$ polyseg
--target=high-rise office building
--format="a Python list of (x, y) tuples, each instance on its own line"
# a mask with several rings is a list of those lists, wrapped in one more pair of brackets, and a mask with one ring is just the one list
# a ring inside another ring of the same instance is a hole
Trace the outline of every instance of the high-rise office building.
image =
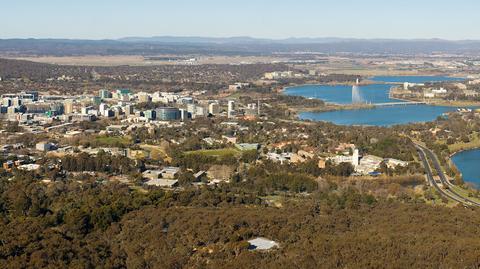
[(110, 91), (103, 89), (99, 91), (99, 97), (102, 99), (107, 99), (112, 98), (112, 95)]
[(158, 120), (167, 121), (176, 120), (181, 119), (181, 113), (179, 109), (178, 108), (166, 107), (162, 107), (164, 108), (159, 108), (156, 110), (157, 114), (157, 116), (156, 114)]
[(2, 105), (6, 107), (8, 107), (12, 106), (12, 99), (8, 98), (3, 98), (2, 101)]
[(94, 105), (100, 105), (102, 101), (102, 98), (98, 96), (93, 96), (91, 100)]
[(134, 107), (131, 105), (126, 105), (124, 108), (125, 115), (128, 116), (133, 115), (134, 113)]
[(107, 104), (103, 103), (102, 102), (99, 106), (99, 111), (101, 115), (104, 115), (106, 110), (108, 109), (108, 108)]
[(72, 100), (68, 99), (70, 100), (65, 100), (64, 105), (64, 114), (72, 114), (73, 112), (73, 100)]
[(137, 94), (138, 102), (142, 103), (146, 103), (151, 101), (151, 98), (149, 94), (144, 92), (141, 92)]
[(359, 165), (359, 160), (360, 156), (359, 155), (359, 151), (358, 149), (354, 149), (353, 152), (352, 160), (352, 164), (355, 168), (356, 167)]
[(81, 114), (85, 115), (88, 114), (90, 113), (88, 112), (94, 108), (91, 106), (85, 106), (87, 107), (82, 107), (81, 110)]
[(180, 113), (180, 118), (183, 122), (184, 121), (188, 119), (189, 112), (184, 109), (179, 109)]
[(220, 113), (220, 107), (218, 103), (210, 103), (208, 109), (208, 113), (212, 115), (216, 115), (216, 114)]
[(22, 105), (23, 104), (22, 100), (24, 99), (17, 98), (13, 98), (12, 101), (12, 106), (17, 107)]
[(155, 120), (156, 118), (156, 111), (154, 110), (148, 110), (144, 111), (144, 114), (145, 118), (149, 119), (150, 120)]

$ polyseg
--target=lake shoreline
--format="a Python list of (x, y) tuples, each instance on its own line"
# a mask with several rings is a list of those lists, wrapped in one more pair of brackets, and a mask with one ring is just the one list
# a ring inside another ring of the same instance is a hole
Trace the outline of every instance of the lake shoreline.
[[(432, 106), (428, 104), (409, 104), (410, 100), (403, 99), (392, 97), (390, 93), (391, 89), (395, 84), (377, 82), (374, 84), (366, 84), (357, 88), (361, 103), (352, 103), (354, 97), (353, 86), (344, 83), (316, 84), (311, 84), (291, 85), (283, 88), (280, 94), (302, 97), (306, 99), (318, 99), (323, 101), (326, 105), (319, 107), (305, 107), (299, 106), (292, 108), (295, 118), (301, 120), (324, 121), (340, 125), (354, 125), (359, 126), (363, 125), (389, 127), (393, 126), (418, 122), (427, 122), (435, 120), (437, 117), (453, 111), (455, 107), (437, 106)], [(391, 78), (394, 80), (399, 78)]]
[(464, 175), (463, 177), (464, 172), (461, 171), (456, 163), (455, 164), (454, 157), (459, 155), (460, 154), (471, 151), (480, 151), (480, 147), (477, 146), (475, 147), (464, 149), (459, 150), (450, 154), (449, 157), (449, 161), (460, 174), (461, 177), (464, 182), (464, 183), (468, 183), (472, 185), (473, 185), (476, 190), (480, 189), (479, 183), (478, 182), (474, 182), (474, 180), (468, 181), (470, 180), (465, 180)]

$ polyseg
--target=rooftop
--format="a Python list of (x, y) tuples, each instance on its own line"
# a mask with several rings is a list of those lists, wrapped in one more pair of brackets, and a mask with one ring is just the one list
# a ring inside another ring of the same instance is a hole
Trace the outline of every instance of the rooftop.
[(178, 182), (178, 180), (172, 180), (166, 179), (160, 178), (162, 179), (152, 179), (146, 182), (145, 184), (151, 186), (166, 187), (171, 188), (176, 186)]
[(26, 165), (21, 165), (17, 168), (21, 170), (32, 171), (36, 170), (40, 168), (40, 165), (36, 164), (24, 164)]
[(271, 249), (275, 247), (279, 247), (279, 245), (277, 242), (261, 237), (259, 237), (248, 241), (250, 245), (249, 249), (254, 250), (267, 250)]
[(235, 145), (236, 148), (242, 151), (254, 150), (258, 150), (258, 149), (260, 145), (257, 143), (240, 143)]

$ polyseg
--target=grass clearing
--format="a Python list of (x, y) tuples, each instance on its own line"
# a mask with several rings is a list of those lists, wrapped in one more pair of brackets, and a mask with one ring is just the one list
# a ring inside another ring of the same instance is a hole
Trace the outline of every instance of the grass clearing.
[(164, 160), (168, 162), (171, 162), (172, 160), (167, 154), (164, 149), (160, 146), (143, 144), (139, 147), (142, 148), (142, 149), (150, 152), (150, 158), (152, 158), (154, 160)]
[(442, 198), (437, 192), (430, 188), (431, 189), (426, 192), (430, 192), (430, 193), (434, 199), (433, 200), (425, 198), (425, 202), (430, 205), (437, 205), (449, 207), (453, 207), (459, 204), (455, 201), (450, 199), (451, 198), (447, 198), (447, 203), (444, 203)]
[(241, 153), (238, 149), (234, 148), (224, 148), (220, 149), (203, 150), (189, 151), (184, 153), (189, 154), (198, 154), (206, 156), (221, 157), (232, 155), (236, 156), (240, 154)]
[(472, 191), (468, 190), (458, 186), (452, 186), (454, 187), (449, 187), (453, 190), (459, 194), (463, 196), (468, 198), (469, 199), (480, 203), (480, 199), (476, 198), (472, 196), (469, 196), (469, 194), (473, 194)]
[(474, 134), (470, 139), (471, 139), (470, 142), (464, 143), (465, 142), (460, 142), (450, 145), (448, 145), (450, 152), (458, 152), (458, 151), (471, 149), (480, 148), (480, 138), (478, 134)]
[(132, 143), (129, 137), (111, 136), (97, 136), (94, 141), (100, 145), (110, 147), (127, 146)]
[(270, 204), (278, 208), (282, 208), (284, 203), (285, 203), (285, 198), (284, 196), (276, 195), (272, 195), (270, 196), (260, 197)]

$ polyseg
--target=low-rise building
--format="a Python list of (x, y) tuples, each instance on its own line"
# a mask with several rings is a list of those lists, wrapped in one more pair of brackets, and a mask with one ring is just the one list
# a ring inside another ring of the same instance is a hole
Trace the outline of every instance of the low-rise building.
[(38, 170), (41, 166), (37, 164), (23, 164), (25, 165), (21, 165), (17, 167), (18, 169), (28, 171), (34, 171)]
[(333, 163), (339, 165), (337, 164), (344, 163), (352, 163), (352, 156), (339, 155), (332, 157), (331, 157), (327, 159), (333, 162)]
[(391, 158), (386, 158), (388, 159), (385, 159), (386, 164), (388, 168), (394, 168), (398, 166), (405, 167), (409, 164), (408, 162)]
[(359, 173), (360, 174), (367, 175), (374, 172), (375, 170), (379, 169), (381, 164), (384, 160), (384, 158), (372, 155), (365, 155), (360, 159), (359, 163), (360, 164), (355, 167), (355, 172)]
[(161, 174), (162, 178), (172, 179), (176, 177), (177, 177), (178, 173), (179, 173), (180, 169), (179, 167), (165, 167), (162, 171), (161, 169)]
[(178, 180), (174, 180), (161, 178), (159, 179), (152, 179), (146, 182), (145, 184), (149, 186), (154, 186), (168, 188), (172, 188), (178, 186)]
[(242, 143), (238, 144), (235, 144), (235, 147), (241, 151), (258, 150), (260, 148), (260, 144), (256, 143)]
[(180, 170), (180, 168), (176, 167), (165, 167), (164, 169), (160, 170), (148, 170), (142, 173), (143, 177), (150, 179), (157, 179), (161, 178), (166, 179), (175, 179), (178, 174)]
[(196, 181), (200, 181), (202, 178), (206, 177), (207, 173), (206, 175), (206, 171), (200, 170), (202, 171), (199, 171), (193, 175)]
[(69, 138), (76, 137), (74, 136), (79, 136), (83, 134), (83, 132), (74, 130), (70, 131), (67, 131), (64, 136), (64, 137)]
[(271, 152), (267, 153), (267, 158), (275, 162), (279, 162), (282, 164), (287, 163), (291, 161), (292, 153), (278, 153)]
[(234, 136), (223, 135), (222, 138), (223, 139), (228, 143), (236, 144), (237, 140), (238, 139)]
[(45, 142), (40, 142), (36, 144), (35, 148), (39, 151), (50, 151), (55, 149), (55, 145), (53, 143)]
[(237, 82), (237, 83), (229, 85), (229, 90), (232, 91), (240, 90), (241, 89), (249, 86), (251, 84), (247, 83), (243, 83)]
[(267, 239), (262, 237), (259, 237), (248, 241), (250, 250), (269, 250), (276, 247), (279, 247), (279, 244), (276, 242), (272, 240)]
[(14, 166), (14, 162), (11, 160), (4, 162), (3, 165), (3, 169), (7, 170), (7, 171), (11, 170)]

